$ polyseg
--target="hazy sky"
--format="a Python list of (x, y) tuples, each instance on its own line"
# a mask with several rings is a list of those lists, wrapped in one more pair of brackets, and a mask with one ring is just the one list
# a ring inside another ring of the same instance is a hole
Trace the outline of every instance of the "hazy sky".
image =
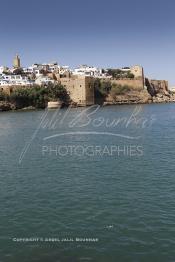
[(120, 67), (140, 64), (144, 66), (146, 76), (153, 78), (169, 80), (170, 85), (175, 85), (175, 0), (163, 0), (110, 0), (106, 1), (100, 0), (89, 0), (85, 1), (81, 0), (51, 0), (47, 1), (43, 0), (27, 0), (4, 1), (0, 0), (0, 65), (4, 65), (11, 66), (13, 57), (17, 52), (21, 57), (23, 66), (29, 65), (35, 62), (44, 62), (57, 61), (63, 65), (69, 65), (73, 67), (83, 64), (93, 65), (103, 67)]

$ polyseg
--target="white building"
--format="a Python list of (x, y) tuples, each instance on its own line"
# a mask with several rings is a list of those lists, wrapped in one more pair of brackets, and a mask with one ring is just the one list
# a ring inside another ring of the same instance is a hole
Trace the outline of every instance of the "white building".
[(4, 66), (0, 66), (0, 73), (1, 75), (4, 71)]
[(42, 66), (41, 66), (38, 64), (33, 64), (33, 65), (27, 68), (23, 68), (23, 72), (27, 74), (33, 74), (38, 75), (36, 76), (42, 75), (43, 70)]
[(5, 80), (0, 79), (0, 86), (9, 86), (9, 82)]
[(13, 75), (1, 74), (0, 77), (0, 85), (3, 86), (1, 85), (5, 86), (3, 85), (10, 86), (17, 85), (24, 86), (28, 86), (32, 85), (32, 81), (27, 78), (29, 77), (18, 75)]
[(70, 70), (69, 66), (61, 66), (59, 70), (59, 73), (63, 75), (64, 74), (67, 72), (72, 72), (72, 70)]
[(60, 64), (59, 66), (57, 62), (52, 62), (54, 63), (49, 63), (48, 66), (48, 71), (52, 73), (56, 71), (60, 70), (61, 66), (60, 68)]
[(170, 87), (170, 91), (174, 93), (175, 93), (175, 87)]
[(41, 85), (55, 84), (56, 81), (52, 79), (47, 76), (40, 76), (35, 80), (35, 84), (42, 86)]
[(79, 67), (74, 69), (73, 74), (76, 75), (90, 76), (95, 77), (102, 77), (102, 69), (98, 69), (100, 68), (84, 65), (83, 65)]
[(57, 62), (52, 62), (54, 63), (48, 63), (38, 64), (36, 63), (31, 66), (27, 68), (23, 68), (24, 73), (32, 74), (33, 73), (37, 76), (44, 74), (42, 73), (44, 72), (51, 73), (55, 71), (57, 71), (61, 68), (60, 67)]

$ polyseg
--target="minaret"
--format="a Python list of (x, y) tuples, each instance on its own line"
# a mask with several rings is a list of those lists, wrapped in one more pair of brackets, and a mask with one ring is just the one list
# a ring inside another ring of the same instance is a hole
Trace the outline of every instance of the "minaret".
[(20, 68), (20, 59), (18, 55), (16, 55), (13, 61), (13, 67), (16, 68)]

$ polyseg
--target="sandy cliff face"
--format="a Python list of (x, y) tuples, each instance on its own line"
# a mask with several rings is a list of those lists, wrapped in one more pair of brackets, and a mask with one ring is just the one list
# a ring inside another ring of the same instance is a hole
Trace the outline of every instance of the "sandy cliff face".
[(162, 80), (151, 80), (146, 78), (145, 80), (145, 84), (147, 88), (148, 93), (150, 94), (152, 98), (152, 102), (156, 103), (169, 102), (175, 102), (175, 95), (171, 92), (169, 91), (168, 86), (168, 81)]
[(146, 86), (148, 91), (151, 95), (152, 96), (156, 96), (156, 94), (160, 94), (167, 95), (169, 94), (168, 85), (168, 81), (162, 80), (151, 80), (147, 78), (145, 80), (145, 86)]
[(134, 89), (126, 93), (127, 94), (113, 96), (110, 94), (105, 98), (104, 105), (117, 104), (137, 104), (156, 103), (162, 103), (175, 102), (175, 94), (174, 94), (168, 90), (168, 82), (166, 81), (150, 80), (147, 82), (146, 80), (146, 85), (147, 89), (139, 90), (134, 90)]
[(115, 96), (108, 95), (105, 100), (104, 105), (113, 104), (141, 104), (150, 103), (152, 102), (152, 98), (150, 94), (146, 91), (148, 90), (132, 90), (123, 95), (119, 95)]

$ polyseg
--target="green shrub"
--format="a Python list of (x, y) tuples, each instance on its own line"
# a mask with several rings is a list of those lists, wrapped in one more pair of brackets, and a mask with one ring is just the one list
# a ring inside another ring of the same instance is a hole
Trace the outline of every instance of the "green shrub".
[(98, 96), (103, 96), (103, 97), (107, 96), (110, 91), (112, 87), (112, 86), (110, 81), (106, 81), (98, 79), (97, 79), (95, 83), (95, 94)]
[(118, 69), (107, 69), (107, 71), (108, 75), (109, 75), (116, 79), (122, 79), (126, 78), (130, 79), (134, 79), (134, 74), (132, 74), (130, 70), (126, 71), (125, 71)]
[(7, 95), (1, 90), (0, 91), (0, 101), (5, 101), (7, 99)]
[(110, 92), (111, 96), (115, 97), (115, 96), (119, 95), (123, 95), (127, 93), (131, 90), (131, 87), (127, 85), (125, 85), (113, 84)]
[(66, 90), (63, 86), (59, 85), (50, 85), (46, 87), (44, 86), (36, 86), (38, 85), (31, 87), (21, 87), (17, 88), (13, 91), (9, 97), (10, 102), (14, 103), (15, 104), (17, 108), (21, 108), (31, 106), (33, 106), (37, 108), (44, 108), (47, 106), (47, 102), (50, 101), (57, 101), (58, 99), (65, 103), (68, 103), (69, 99), (69, 97)]

